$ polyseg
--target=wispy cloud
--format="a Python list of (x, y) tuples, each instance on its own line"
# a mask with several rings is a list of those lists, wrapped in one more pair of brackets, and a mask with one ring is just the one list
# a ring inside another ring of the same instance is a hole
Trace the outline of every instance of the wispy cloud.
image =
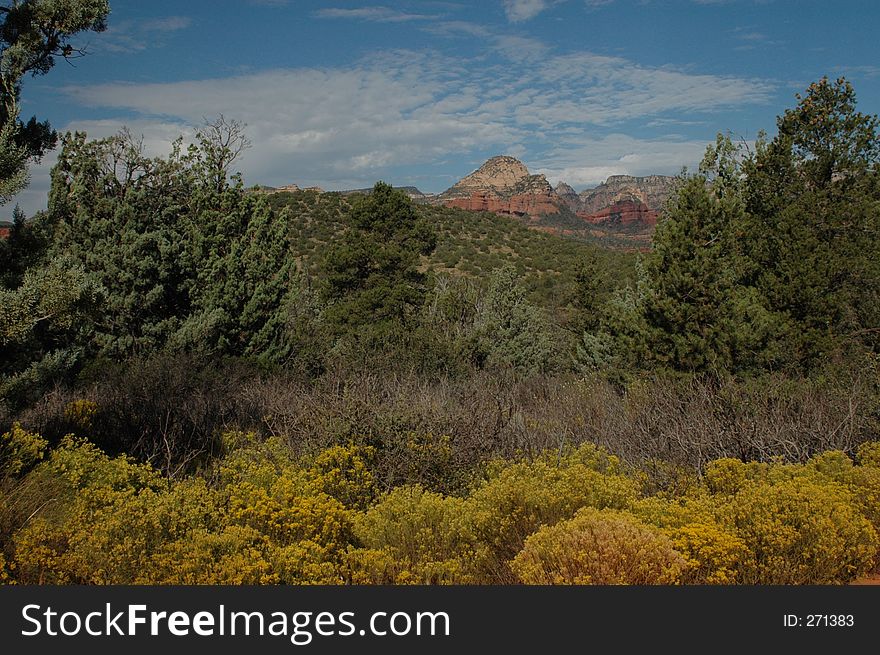
[(550, 0), (502, 0), (506, 15), (509, 21), (514, 22), (521, 22), (529, 20), (533, 18), (542, 12), (554, 3)]
[(528, 60), (536, 60), (545, 56), (550, 49), (538, 39), (516, 35), (496, 35), (491, 38), (492, 43), (490, 48), (512, 61), (521, 62)]
[(189, 28), (192, 23), (190, 17), (180, 16), (167, 17), (138, 22), (134, 21), (123, 21), (111, 24), (105, 32), (97, 35), (97, 46), (116, 53), (135, 53), (143, 51), (150, 47), (162, 46), (162, 39), (167, 35)]
[(836, 70), (847, 75), (851, 75), (862, 76), (872, 78), (880, 76), (880, 66), (874, 65), (852, 65), (848, 66), (841, 66), (833, 67), (832, 70)]
[(551, 49), (539, 39), (515, 34), (496, 32), (486, 26), (476, 23), (457, 20), (459, 21), (440, 21), (424, 26), (422, 30), (437, 36), (452, 38), (475, 38), (480, 39), (485, 43), (489, 50), (499, 54), (509, 60), (515, 62), (520, 62), (545, 56)]
[(738, 27), (731, 31), (733, 38), (741, 44), (734, 48), (739, 51), (745, 51), (758, 49), (760, 47), (768, 47), (786, 45), (785, 41), (774, 39), (769, 35), (759, 30), (749, 27)]
[(483, 38), (491, 36), (492, 32), (486, 26), (471, 22), (459, 20), (449, 20), (445, 21), (441, 21), (422, 27), (423, 30), (436, 35), (449, 37), (466, 36), (470, 36)]
[(326, 8), (316, 11), (314, 15), (319, 18), (330, 19), (352, 19), (376, 22), (405, 22), (434, 19), (438, 16), (405, 12), (383, 6), (372, 6), (357, 8)]
[(159, 32), (171, 32), (186, 29), (191, 25), (192, 21), (189, 17), (181, 16), (172, 16), (164, 18), (156, 19), (144, 22), (141, 26), (142, 30), (148, 32), (158, 31)]
[[(486, 150), (526, 155), (548, 175), (580, 185), (591, 183), (606, 173), (676, 172), (681, 165), (698, 161), (705, 144), (667, 136), (644, 140), (623, 136), (621, 126), (655, 122), (660, 130), (664, 121), (766, 100), (771, 89), (765, 82), (642, 66), (626, 59), (586, 53), (525, 59), (516, 67), (445, 56), (435, 52), (394, 51), (375, 54), (348, 68), (307, 68), (267, 71), (260, 74), (162, 84), (108, 84), (65, 89), (72, 101), (92, 107), (135, 112), (141, 127), (155, 124), (154, 137), (202, 123), (202, 118), (220, 113), (245, 121), (253, 146), (241, 163), (247, 180), (266, 184), (303, 183), (335, 188), (383, 178), (391, 167), (427, 164), (449, 156), (465, 162), (471, 153)], [(613, 137), (597, 138), (595, 133), (612, 130)], [(529, 43), (508, 44), (523, 50)]]

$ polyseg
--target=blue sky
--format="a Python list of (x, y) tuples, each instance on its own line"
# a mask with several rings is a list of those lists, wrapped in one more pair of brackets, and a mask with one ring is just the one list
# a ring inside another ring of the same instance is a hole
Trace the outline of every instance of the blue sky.
[[(751, 141), (761, 128), (773, 133), (776, 116), (796, 103), (794, 95), (822, 76), (847, 76), (857, 89), (860, 111), (880, 114), (880, 2), (869, 0), (488, 0), (473, 2), (254, 0), (112, 0), (108, 32), (80, 37), (90, 54), (72, 66), (60, 61), (47, 76), (25, 79), (23, 116), (47, 117), (58, 130), (86, 130), (92, 137), (110, 136), (126, 124), (155, 155), (167, 153), (170, 141), (220, 114), (245, 122), (252, 147), (238, 163), (247, 184), (319, 186), (329, 190), (363, 187), (381, 179), (396, 185), (412, 184), (428, 192), (440, 192), (495, 154), (511, 154), (555, 182), (563, 179), (580, 191), (614, 174), (675, 174), (684, 166), (693, 167), (717, 132), (726, 130)], [(17, 199), (28, 213), (45, 206), (51, 156), (32, 170), (32, 186)]]

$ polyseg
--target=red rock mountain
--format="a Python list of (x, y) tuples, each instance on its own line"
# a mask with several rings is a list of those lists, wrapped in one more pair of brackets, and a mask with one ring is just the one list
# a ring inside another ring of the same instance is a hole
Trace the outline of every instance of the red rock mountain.
[(435, 201), (453, 207), (474, 211), (486, 211), (523, 217), (536, 218), (549, 214), (560, 213), (559, 200), (552, 187), (543, 175), (531, 175), (525, 165), (513, 157), (499, 156), (490, 159), (478, 169), (461, 180), (437, 197)]
[(606, 182), (593, 189), (584, 190), (579, 194), (565, 182), (560, 182), (554, 189), (543, 175), (531, 175), (525, 165), (513, 157), (499, 156), (490, 159), (482, 166), (433, 199), (436, 203), (473, 211), (487, 211), (527, 218), (532, 222), (550, 219), (565, 210), (584, 220), (585, 226), (633, 226), (651, 229), (656, 224), (659, 213), (673, 189), (675, 178), (663, 176), (636, 177), (619, 175), (610, 177)]
[(635, 223), (653, 227), (656, 223), (659, 214), (673, 190), (676, 178), (665, 176), (636, 177), (619, 175), (609, 177), (607, 181), (595, 188), (582, 191), (578, 197), (577, 215), (592, 224), (630, 225)]

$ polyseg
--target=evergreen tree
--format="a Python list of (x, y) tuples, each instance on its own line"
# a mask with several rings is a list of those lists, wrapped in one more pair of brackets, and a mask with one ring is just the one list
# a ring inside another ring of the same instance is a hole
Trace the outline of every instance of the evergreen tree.
[(523, 288), (519, 283), (515, 267), (508, 266), (493, 272), (488, 288), (476, 317), (475, 323), (486, 365), (490, 367), (511, 368), (527, 375), (532, 375), (552, 369), (556, 364), (553, 336), (546, 319), (538, 308), (528, 302)]
[(28, 178), (27, 165), (55, 146), (57, 136), (46, 121), (40, 122), (34, 117), (25, 124), (19, 119), (21, 83), (26, 74), (44, 75), (53, 67), (56, 57), (68, 59), (84, 55), (84, 51), (73, 46), (70, 41), (73, 36), (84, 31), (103, 31), (109, 10), (107, 0), (15, 0), (0, 4), (0, 204), (4, 203), (26, 186)]
[(103, 292), (80, 266), (65, 258), (55, 258), (45, 266), (32, 268), (25, 274), (21, 284), (11, 289), (0, 288), (0, 350), (4, 354), (0, 360), (0, 402), (16, 407), (29, 400), (49, 383), (62, 377), (77, 363), (83, 352)]
[(370, 194), (355, 202), (348, 218), (348, 228), (328, 250), (324, 263), (326, 275), (325, 298), (328, 303), (326, 314), (329, 324), (337, 334), (368, 327), (373, 332), (407, 325), (425, 300), (426, 276), (419, 270), (420, 256), (431, 254), (436, 245), (436, 233), (418, 214), (410, 199), (403, 193), (379, 181)]
[(578, 263), (574, 278), (574, 293), (572, 299), (573, 316), (570, 322), (572, 330), (577, 334), (598, 329), (601, 320), (602, 306), (608, 299), (608, 289), (609, 285), (608, 274), (595, 252), (589, 252)]
[(654, 249), (647, 261), (646, 271), (651, 280), (651, 287), (643, 308), (648, 327), (649, 357), (663, 367), (692, 371), (725, 370), (731, 367), (731, 335), (734, 328), (730, 302), (735, 279), (729, 255), (730, 222), (738, 219), (743, 209), (737, 203), (714, 197), (707, 187), (705, 178), (698, 175), (684, 182), (655, 235)]
[(294, 280), (287, 223), (268, 206), (266, 200), (245, 192), (238, 176), (230, 183), (224, 172), (221, 188), (216, 167), (203, 165), (220, 151), (216, 148), (207, 149), (204, 140), (183, 154), (179, 140), (167, 159), (144, 157), (141, 146), (127, 134), (91, 142), (83, 134), (68, 135), (53, 174), (49, 218), (55, 229), (55, 251), (69, 255), (105, 288), (104, 306), (94, 328), (93, 345), (98, 354), (116, 359), (166, 350), (264, 358), (276, 362), (286, 357), (287, 296)]
[(811, 85), (796, 107), (785, 112), (777, 121), (778, 135), (771, 141), (759, 139), (754, 156), (744, 163), (747, 219), (742, 231), (746, 265), (743, 283), (755, 287), (775, 314), (788, 323), (789, 340), (785, 348), (793, 365), (809, 368), (821, 362), (828, 354), (856, 346), (876, 349), (880, 341), (880, 257), (880, 198), (878, 118), (856, 112), (856, 98), (852, 86), (842, 78), (834, 82), (824, 79)]

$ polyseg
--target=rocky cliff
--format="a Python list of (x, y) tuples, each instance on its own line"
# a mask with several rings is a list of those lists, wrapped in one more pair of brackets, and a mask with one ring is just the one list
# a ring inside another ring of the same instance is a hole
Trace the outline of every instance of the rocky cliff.
[(543, 175), (531, 175), (525, 165), (513, 157), (505, 156), (498, 156), (490, 159), (479, 168), (436, 197), (436, 201), (445, 205), (473, 211), (487, 211), (518, 216), (538, 217), (559, 212), (559, 200), (550, 184)]
[(607, 181), (595, 188), (582, 191), (579, 195), (579, 205), (575, 211), (589, 216), (621, 202), (641, 202), (653, 211), (661, 211), (673, 190), (676, 178), (672, 177), (655, 175), (643, 177), (637, 177), (622, 175), (608, 177)]
[(561, 180), (554, 189), (554, 191), (560, 200), (572, 211), (578, 211), (580, 208), (580, 199), (578, 193), (571, 186)]
[(659, 212), (650, 208), (644, 203), (637, 199), (620, 200), (609, 206), (592, 213), (582, 212), (577, 212), (578, 217), (593, 225), (603, 225), (608, 227), (636, 225), (653, 228), (657, 222)]
[(498, 156), (490, 159), (482, 166), (436, 197), (431, 201), (471, 211), (486, 211), (528, 218), (532, 221), (552, 222), (552, 217), (565, 210), (576, 215), (590, 226), (642, 226), (648, 231), (656, 225), (658, 216), (674, 187), (675, 178), (664, 176), (637, 177), (622, 175), (613, 176), (597, 187), (577, 193), (569, 184), (560, 181), (554, 189), (543, 175), (531, 175), (526, 166), (517, 159), (507, 156)]

